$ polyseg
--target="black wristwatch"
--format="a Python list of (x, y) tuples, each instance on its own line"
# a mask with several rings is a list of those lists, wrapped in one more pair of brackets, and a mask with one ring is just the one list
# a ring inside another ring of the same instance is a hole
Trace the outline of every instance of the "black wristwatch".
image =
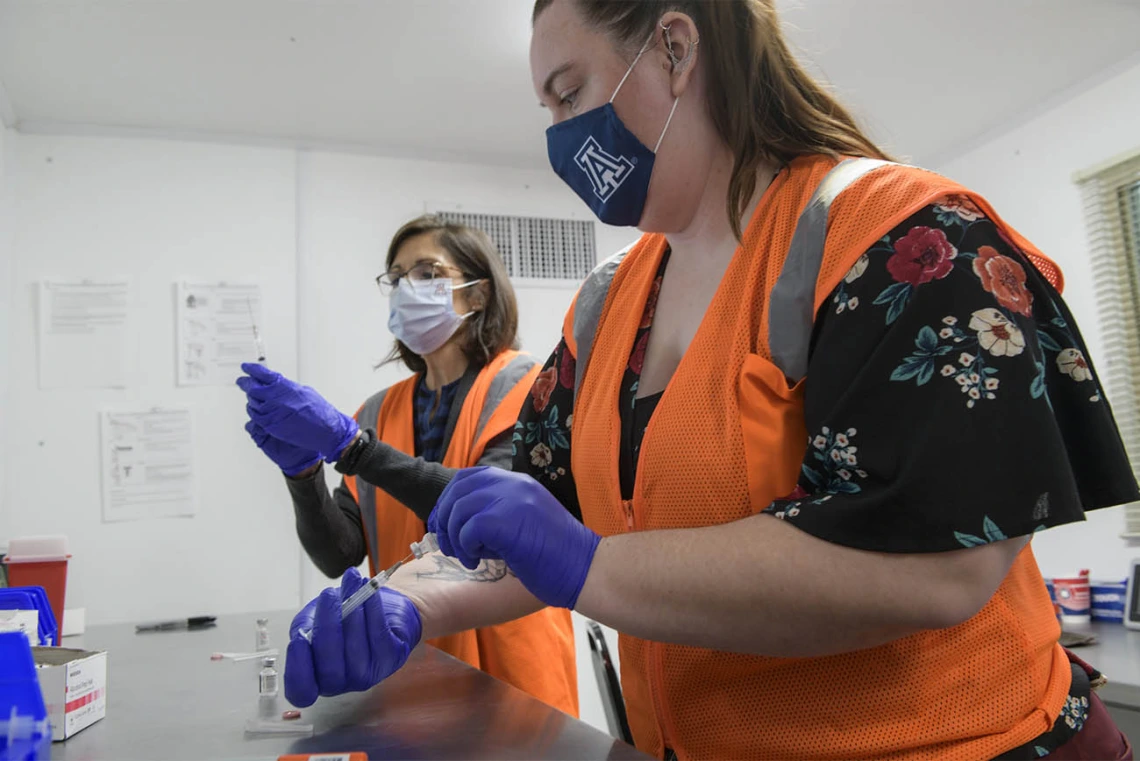
[(366, 452), (371, 449), (375, 442), (375, 433), (370, 429), (363, 429), (360, 436), (350, 445), (335, 464), (335, 469), (345, 475), (355, 475), (359, 462), (363, 459)]

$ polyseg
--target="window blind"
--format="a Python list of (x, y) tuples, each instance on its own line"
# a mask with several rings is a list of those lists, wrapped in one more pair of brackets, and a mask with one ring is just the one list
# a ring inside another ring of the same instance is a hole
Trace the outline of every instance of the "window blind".
[[(1098, 316), (1104, 343), (1102, 356), (1096, 358), (1098, 369), (1135, 472), (1140, 476), (1140, 371), (1140, 152), (1132, 156), (1078, 176), (1089, 241), (1092, 267), (1098, 302)], [(1140, 538), (1140, 503), (1126, 506), (1124, 536)]]

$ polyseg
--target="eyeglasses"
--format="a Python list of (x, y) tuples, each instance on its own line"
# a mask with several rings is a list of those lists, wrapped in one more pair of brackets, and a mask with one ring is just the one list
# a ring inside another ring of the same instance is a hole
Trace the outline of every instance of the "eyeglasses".
[(466, 274), (454, 267), (438, 262), (420, 262), (404, 273), (398, 269), (393, 269), (376, 277), (376, 282), (381, 292), (385, 297), (389, 296), (398, 288), (400, 280), (406, 277), (413, 282), (424, 281), (430, 281), (436, 279), (448, 279), (467, 278)]

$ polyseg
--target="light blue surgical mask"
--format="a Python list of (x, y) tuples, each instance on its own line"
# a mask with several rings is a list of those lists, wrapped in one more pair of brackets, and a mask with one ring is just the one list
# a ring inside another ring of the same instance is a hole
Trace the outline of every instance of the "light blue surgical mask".
[(446, 344), (473, 312), (458, 315), (454, 309), (453, 292), (473, 286), (483, 281), (477, 280), (457, 285), (445, 278), (414, 281), (403, 276), (390, 297), (390, 313), (388, 326), (393, 335), (410, 350), (420, 356), (431, 354)]

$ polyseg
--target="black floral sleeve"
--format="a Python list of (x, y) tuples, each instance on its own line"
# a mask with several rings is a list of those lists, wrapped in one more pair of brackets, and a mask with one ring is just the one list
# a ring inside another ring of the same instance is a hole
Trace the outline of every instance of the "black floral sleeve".
[(967, 198), (955, 197), (917, 212), (858, 259), (818, 315), (805, 391), (805, 416), (809, 435), (799, 485), (794, 493), (765, 510), (827, 541), (868, 550), (896, 552), (944, 551), (979, 545), (1082, 519), (1085, 511), (1133, 501), (1140, 496), (1118, 432), (1075, 322), (1058, 293), (996, 226)]
[(523, 406), (513, 436), (513, 471), (528, 474), (544, 485), (575, 517), (581, 520), (581, 513), (570, 463), (570, 443), (574, 404), (575, 359), (563, 339), (537, 377)]

